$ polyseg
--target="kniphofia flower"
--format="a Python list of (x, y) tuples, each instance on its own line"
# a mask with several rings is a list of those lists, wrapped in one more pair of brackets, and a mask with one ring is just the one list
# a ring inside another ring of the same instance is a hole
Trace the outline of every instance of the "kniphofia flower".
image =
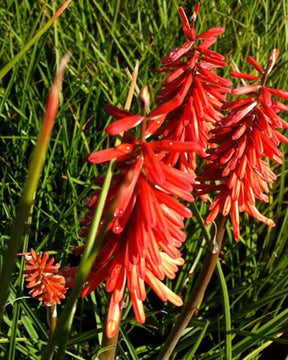
[[(145, 320), (143, 302), (146, 297), (145, 284), (148, 284), (163, 301), (169, 301), (178, 306), (182, 305), (182, 299), (175, 294), (162, 282), (166, 276), (171, 279), (175, 278), (175, 273), (184, 262), (179, 249), (186, 237), (182, 229), (184, 225), (184, 219), (192, 216), (191, 211), (176, 199), (176, 197), (189, 202), (194, 200), (191, 194), (194, 177), (190, 174), (184, 173), (163, 162), (163, 156), (176, 151), (181, 153), (188, 150), (202, 154), (200, 146), (192, 142), (185, 143), (177, 141), (165, 140), (145, 141), (149, 135), (146, 126), (147, 121), (155, 125), (155, 121), (148, 115), (140, 116), (125, 112), (115, 107), (109, 107), (109, 111), (120, 119), (108, 127), (107, 131), (115, 135), (132, 127), (142, 122), (142, 127), (140, 140), (136, 139), (131, 133), (125, 132), (122, 145), (90, 154), (88, 159), (91, 163), (98, 164), (117, 158), (116, 166), (118, 173), (114, 175), (108, 195), (102, 219), (102, 225), (112, 211), (112, 218), (107, 226), (105, 239), (83, 291), (81, 296), (86, 296), (97, 287), (106, 280), (106, 290), (111, 293), (106, 330), (108, 337), (113, 337), (119, 326), (121, 310), (126, 287), (128, 288), (136, 318), (142, 324)], [(81, 234), (85, 237), (88, 232), (98, 199), (99, 191), (93, 193), (88, 205), (89, 211), (82, 221), (83, 227)], [(73, 284), (75, 269), (65, 269), (69, 284)], [(98, 179), (99, 186), (102, 180)]]
[(49, 253), (45, 252), (43, 256), (40, 254), (36, 254), (34, 249), (30, 249), (30, 253), (20, 254), (25, 256), (26, 267), (23, 274), (26, 274), (25, 280), (28, 282), (26, 286), (30, 290), (29, 293), (32, 297), (37, 297), (39, 301), (43, 302), (44, 305), (49, 306), (55, 304), (60, 304), (61, 300), (65, 298), (66, 289), (65, 286), (65, 278), (58, 274), (60, 264), (53, 265), (54, 261), (54, 258), (49, 259)]
[(248, 60), (258, 72), (258, 76), (232, 71), (231, 76), (251, 81), (257, 81), (256, 85), (246, 85), (238, 87), (232, 91), (234, 95), (246, 95), (222, 106), (227, 112), (227, 117), (220, 122), (215, 129), (211, 131), (212, 135), (210, 142), (217, 146), (208, 150), (209, 154), (205, 170), (197, 179), (201, 181), (217, 181), (219, 184), (200, 184), (200, 194), (219, 191), (209, 207), (211, 211), (206, 220), (207, 225), (211, 223), (219, 213), (226, 215), (231, 214), (234, 236), (238, 240), (240, 236), (239, 225), (239, 212), (245, 212), (270, 226), (274, 226), (274, 222), (259, 212), (256, 206), (256, 199), (268, 202), (269, 184), (276, 180), (276, 176), (270, 168), (268, 162), (262, 158), (267, 158), (281, 165), (283, 153), (278, 149), (279, 144), (288, 140), (278, 129), (287, 129), (288, 125), (277, 113), (288, 110), (287, 106), (275, 99), (277, 97), (288, 100), (288, 92), (271, 88), (266, 85), (267, 77), (271, 71), (277, 59), (279, 51), (275, 49), (270, 55), (265, 71), (254, 58), (248, 56)]
[[(222, 117), (222, 113), (219, 111), (226, 99), (226, 93), (231, 92), (228, 88), (232, 83), (216, 74), (215, 69), (221, 68), (227, 65), (224, 56), (216, 52), (209, 49), (217, 40), (217, 36), (223, 33), (225, 29), (221, 27), (212, 28), (198, 35), (196, 34), (195, 23), (201, 3), (197, 3), (193, 16), (192, 15), (190, 24), (183, 8), (179, 7), (179, 11), (183, 24), (182, 29), (188, 40), (179, 48), (174, 50), (167, 56), (162, 59), (163, 68), (155, 70), (157, 71), (170, 73), (162, 85), (162, 89), (157, 93), (156, 100), (159, 106), (151, 112), (151, 116), (157, 116), (165, 114), (165, 123), (157, 133), (167, 139), (181, 141), (190, 141), (197, 142), (204, 151), (207, 147), (208, 143), (209, 131)], [(186, 153), (172, 153), (168, 155), (166, 159), (167, 163), (174, 165), (179, 161), (179, 165), (182, 170), (194, 172), (196, 166), (195, 153), (187, 151)]]

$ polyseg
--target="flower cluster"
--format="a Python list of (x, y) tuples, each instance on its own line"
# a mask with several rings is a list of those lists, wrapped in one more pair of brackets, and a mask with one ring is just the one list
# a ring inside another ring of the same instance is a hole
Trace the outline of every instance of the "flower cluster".
[(274, 226), (274, 222), (259, 212), (254, 204), (256, 199), (268, 202), (269, 183), (276, 181), (276, 176), (270, 168), (268, 162), (262, 158), (265, 157), (281, 165), (283, 153), (277, 148), (281, 142), (288, 142), (287, 138), (277, 131), (279, 129), (288, 128), (288, 124), (277, 114), (282, 111), (287, 111), (288, 107), (273, 98), (274, 96), (288, 100), (288, 92), (271, 88), (266, 86), (267, 77), (271, 71), (277, 59), (279, 53), (277, 49), (270, 54), (265, 71), (254, 58), (248, 56), (248, 62), (258, 71), (259, 76), (236, 72), (231, 73), (232, 77), (258, 82), (258, 84), (241, 86), (231, 91), (235, 95), (245, 95), (245, 98), (239, 98), (223, 105), (223, 109), (227, 111), (227, 115), (211, 132), (212, 136), (209, 142), (214, 145), (208, 151), (207, 165), (204, 172), (198, 176), (198, 181), (217, 181), (217, 184), (202, 184), (197, 186), (201, 189), (200, 194), (219, 191), (209, 207), (211, 211), (206, 220), (207, 225), (211, 223), (219, 213), (227, 215), (231, 212), (234, 237), (238, 240), (240, 236), (239, 225), (239, 212), (245, 212), (270, 226)]
[[(211, 223), (219, 213), (226, 215), (231, 212), (235, 238), (239, 239), (239, 211), (245, 211), (269, 225), (273, 225), (272, 221), (259, 213), (255, 206), (255, 198), (267, 201), (268, 184), (275, 180), (275, 175), (262, 158), (266, 156), (279, 163), (281, 154), (277, 147), (286, 138), (275, 130), (288, 126), (276, 113), (287, 109), (282, 103), (273, 100), (273, 96), (288, 99), (287, 92), (266, 87), (266, 80), (276, 60), (278, 52), (274, 50), (265, 72), (252, 56), (247, 59), (260, 73), (261, 77), (235, 72), (231, 75), (242, 79), (260, 81), (258, 85), (248, 85), (232, 90), (232, 94), (248, 96), (231, 102), (226, 103), (226, 94), (231, 93), (229, 87), (233, 83), (217, 75), (215, 70), (226, 65), (224, 57), (210, 49), (224, 29), (220, 27), (213, 28), (199, 35), (196, 34), (195, 23), (200, 7), (199, 2), (189, 23), (183, 8), (178, 9), (183, 23), (182, 28), (188, 39), (181, 47), (162, 59), (163, 68), (156, 71), (170, 73), (156, 96), (157, 107), (147, 115), (148, 96), (145, 90), (141, 93), (142, 114), (137, 115), (108, 104), (105, 111), (117, 119), (105, 129), (112, 136), (122, 135), (122, 144), (88, 155), (88, 161), (94, 164), (101, 164), (116, 158), (115, 173), (112, 179), (101, 221), (101, 232), (106, 234), (81, 296), (87, 296), (102, 283), (106, 281), (106, 290), (111, 294), (106, 327), (107, 336), (112, 337), (116, 334), (119, 326), (125, 292), (128, 288), (136, 318), (142, 324), (145, 320), (143, 302), (146, 298), (146, 283), (164, 301), (169, 301), (178, 306), (182, 304), (181, 298), (170, 290), (163, 282), (166, 277), (173, 279), (178, 269), (184, 262), (179, 249), (186, 238), (183, 228), (185, 218), (190, 218), (193, 214), (181, 201), (190, 202), (194, 200), (191, 193), (195, 185), (200, 196), (215, 191), (220, 191), (210, 206), (211, 213), (206, 220), (207, 224)], [(100, 190), (95, 190), (87, 203), (88, 211), (82, 221), (81, 235), (85, 238), (88, 234), (99, 198)], [(208, 157), (206, 169), (195, 181), (196, 155)], [(66, 268), (63, 273), (68, 279), (67, 285), (72, 286), (78, 268)], [(104, 178), (99, 178), (96, 183), (101, 187)], [(217, 184), (205, 184), (206, 181), (217, 181)], [(141, 131), (131, 132), (134, 127), (139, 127)], [(224, 118), (223, 110), (229, 114)], [(80, 247), (78, 255), (84, 250)]]
[[(167, 139), (182, 141), (192, 141), (197, 142), (204, 151), (208, 146), (209, 131), (222, 119), (222, 113), (219, 111), (226, 100), (226, 94), (230, 92), (228, 86), (233, 85), (231, 81), (223, 78), (216, 74), (215, 69), (221, 68), (227, 66), (224, 56), (210, 49), (210, 48), (217, 40), (217, 36), (226, 30), (221, 27), (216, 27), (197, 35), (195, 28), (195, 24), (201, 3), (197, 3), (196, 7), (190, 24), (182, 6), (178, 9), (183, 23), (182, 29), (188, 40), (179, 48), (172, 51), (169, 56), (163, 57), (162, 62), (163, 68), (155, 70), (161, 72), (166, 72), (170, 74), (162, 85), (162, 89), (157, 94), (156, 99), (158, 106), (151, 114), (156, 115), (165, 114), (165, 123), (158, 132), (158, 135), (162, 135)], [(167, 155), (166, 162), (174, 166), (178, 161), (180, 169), (194, 173), (196, 166), (195, 153), (187, 151), (183, 154), (175, 153)]]
[[(116, 147), (90, 154), (88, 159), (91, 163), (98, 164), (117, 158), (116, 167), (118, 171), (113, 177), (103, 214), (103, 220), (109, 216), (109, 212), (113, 212), (113, 216), (106, 230), (105, 242), (99, 253), (81, 296), (86, 296), (106, 279), (106, 290), (112, 294), (109, 307), (106, 330), (108, 337), (112, 337), (116, 332), (119, 326), (121, 308), (126, 287), (128, 288), (131, 298), (136, 318), (141, 324), (146, 320), (142, 302), (146, 297), (145, 283), (151, 286), (157, 295), (164, 301), (169, 301), (178, 306), (183, 305), (180, 297), (172, 292), (162, 281), (166, 277), (173, 279), (178, 268), (184, 261), (181, 256), (179, 249), (186, 237), (182, 229), (184, 225), (184, 219), (192, 216), (191, 211), (176, 199), (176, 197), (189, 202), (193, 201), (192, 190), (193, 176), (166, 164), (163, 159), (167, 154), (191, 151), (204, 155), (198, 143), (166, 140), (166, 139), (147, 141), (150, 135), (154, 132), (149, 124), (155, 125), (155, 117), (148, 114), (141, 116), (131, 114), (109, 105), (106, 110), (121, 119), (108, 126), (107, 133), (116, 135), (141, 123), (141, 133), (140, 140), (136, 139), (131, 133), (126, 132), (123, 137), (123, 143)], [(82, 221), (83, 228), (82, 235), (86, 236), (98, 201), (99, 191), (95, 191), (88, 204), (89, 211)], [(73, 279), (74, 269), (65, 272)]]
[(58, 274), (60, 264), (53, 265), (54, 261), (54, 258), (49, 259), (49, 253), (46, 251), (42, 257), (41, 254), (36, 254), (34, 249), (30, 249), (30, 253), (20, 254), (25, 256), (26, 267), (24, 271), (26, 275), (25, 280), (29, 283), (25, 286), (30, 289), (29, 294), (33, 297), (37, 297), (39, 301), (43, 302), (44, 305), (49, 306), (55, 304), (60, 304), (61, 299), (64, 299), (66, 291), (65, 284), (65, 278)]
[[(121, 310), (125, 289), (128, 288), (137, 320), (142, 323), (146, 320), (142, 301), (146, 298), (145, 284), (148, 284), (163, 301), (169, 301), (178, 306), (182, 304), (181, 298), (175, 294), (162, 282), (166, 277), (173, 279), (178, 268), (184, 262), (179, 249), (186, 237), (183, 231), (184, 219), (192, 216), (192, 212), (176, 198), (189, 202), (195, 200), (191, 194), (195, 180), (195, 154), (205, 157), (209, 129), (223, 117), (219, 111), (225, 98), (230, 82), (215, 74), (214, 69), (226, 65), (223, 56), (208, 49), (216, 41), (216, 36), (223, 32), (224, 28), (215, 28), (196, 36), (194, 25), (199, 9), (199, 3), (195, 10), (191, 27), (182, 7), (179, 11), (184, 24), (183, 29), (189, 41), (162, 60), (164, 71), (170, 73), (156, 99), (158, 106), (149, 114), (135, 115), (111, 105), (106, 106), (106, 111), (118, 120), (109, 125), (106, 130), (112, 136), (124, 133), (121, 145), (89, 155), (88, 159), (91, 163), (98, 164), (116, 158), (117, 173), (113, 178), (103, 214), (103, 223), (112, 211), (114, 215), (108, 226), (104, 243), (87, 280), (82, 296), (87, 295), (106, 280), (106, 290), (111, 293), (106, 330), (108, 337), (113, 337), (119, 326)], [(83, 226), (82, 235), (86, 237), (98, 201), (99, 191), (95, 191), (88, 204), (89, 211), (82, 221)], [(141, 127), (140, 139), (136, 138), (128, 131), (137, 126)], [(70, 277), (69, 282), (73, 283), (75, 269), (67, 269), (66, 274)], [(148, 108), (145, 92), (141, 99), (144, 108)], [(159, 139), (150, 140), (151, 135)], [(97, 183), (101, 185), (101, 178)]]

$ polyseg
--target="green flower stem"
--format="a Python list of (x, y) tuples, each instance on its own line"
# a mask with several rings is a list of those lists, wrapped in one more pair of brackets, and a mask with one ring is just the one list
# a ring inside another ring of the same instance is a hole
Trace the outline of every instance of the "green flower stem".
[(63, 59), (51, 90), (46, 107), (46, 112), (43, 121), (32, 156), (31, 162), (28, 171), (28, 175), (23, 188), (23, 193), (18, 206), (15, 222), (12, 229), (8, 245), (6, 252), (3, 257), (4, 260), (2, 270), (0, 277), (0, 315), (2, 319), (3, 311), (8, 295), (8, 291), (15, 265), (16, 255), (21, 243), (21, 237), (29, 226), (28, 221), (31, 210), (34, 200), (40, 177), (46, 156), (49, 143), (58, 108), (62, 82), (65, 66), (68, 60), (68, 56), (63, 58)]
[[(219, 261), (218, 259), (216, 269), (219, 277), (223, 299), (224, 311), (225, 327), (226, 331), (225, 336), (225, 348), (226, 360), (232, 360), (232, 345), (231, 322), (230, 305), (228, 291), (223, 272)], [(210, 239), (209, 234), (205, 225), (202, 217), (195, 203), (191, 203), (191, 207), (194, 215), (197, 219), (199, 223), (206, 241), (208, 243)]]
[(67, 0), (62, 6), (51, 18), (36, 34), (17, 54), (13, 57), (13, 59), (0, 70), (0, 81), (13, 67), (25, 54), (37, 41), (51, 26), (56, 19), (60, 16), (67, 7), (70, 4), (71, 0)]
[(189, 322), (203, 297), (211, 278), (217, 263), (225, 231), (226, 217), (219, 215), (216, 222), (217, 226), (212, 249), (209, 247), (203, 263), (202, 269), (190, 294), (187, 302), (184, 306), (179, 317), (175, 325), (172, 329), (164, 345), (157, 358), (157, 360), (168, 360)]
[(104, 331), (101, 347), (101, 354), (99, 354), (99, 359), (104, 360), (113, 360), (115, 357), (117, 346), (118, 337), (120, 328), (119, 326), (117, 333), (111, 338), (108, 338), (106, 334), (106, 331)]
[[(116, 162), (116, 158), (110, 161), (103, 186), (97, 204), (92, 222), (90, 228), (88, 236), (86, 240), (85, 249), (80, 262), (75, 282), (62, 313), (57, 323), (57, 326), (55, 331), (50, 338), (46, 348), (42, 355), (42, 360), (49, 360), (56, 346), (60, 346), (56, 359), (63, 359), (65, 354), (65, 350), (73, 320), (74, 314), (76, 309), (77, 301), (81, 293), (84, 284), (89, 274), (98, 254), (106, 234), (106, 229), (113, 217), (113, 203), (102, 225), (98, 235), (97, 235), (101, 219), (109, 189), (113, 174), (114, 166)], [(131, 86), (134, 90), (135, 83), (136, 80), (131, 82), (130, 90), (128, 96), (125, 108), (131, 104), (131, 100), (128, 98), (133, 96), (133, 91), (131, 91)], [(118, 138), (115, 143), (115, 146), (119, 145), (122, 139)], [(136, 67), (138, 74), (138, 61)]]

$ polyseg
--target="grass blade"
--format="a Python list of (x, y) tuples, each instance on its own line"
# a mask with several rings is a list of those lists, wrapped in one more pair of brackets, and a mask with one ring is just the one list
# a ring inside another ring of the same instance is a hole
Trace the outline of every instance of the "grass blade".
[(225, 356), (226, 360), (232, 360), (232, 341), (231, 326), (231, 322), (230, 305), (228, 292), (226, 283), (224, 275), (219, 261), (218, 259), (217, 266), (217, 270), (220, 282), (222, 293), (224, 310), (225, 328)]
[(50, 27), (53, 23), (62, 13), (67, 7), (70, 4), (71, 0), (67, 0), (62, 6), (52, 17), (36, 34), (23, 48), (23, 49), (18, 52), (12, 60), (8, 63), (0, 71), (0, 81), (13, 67), (25, 54), (37, 41)]

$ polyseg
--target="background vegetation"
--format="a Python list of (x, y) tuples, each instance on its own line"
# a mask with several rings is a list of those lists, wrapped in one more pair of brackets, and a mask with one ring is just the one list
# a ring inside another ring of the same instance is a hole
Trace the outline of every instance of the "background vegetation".
[[(73, 53), (65, 75), (62, 100), (35, 203), (30, 230), (25, 237), (23, 251), (32, 247), (39, 251), (49, 250), (62, 265), (76, 264), (78, 259), (71, 255), (71, 247), (83, 243), (79, 235), (79, 220), (85, 211), (84, 202), (94, 185), (94, 179), (102, 170), (87, 163), (85, 158), (88, 153), (106, 146), (105, 126), (111, 120), (103, 111), (103, 104), (110, 103), (123, 107), (129, 86), (125, 67), (133, 70), (136, 59), (140, 59), (139, 86), (150, 84), (154, 94), (160, 87), (163, 75), (153, 73), (152, 69), (160, 66), (160, 58), (184, 41), (178, 14), (178, 5), (183, 6), (190, 15), (196, 1), (156, 0), (79, 0), (74, 2), (0, 82), (0, 212), (1, 220), (0, 255), (6, 246), (29, 160), (40, 126), (46, 99), (60, 58), (68, 51)], [(280, 178), (271, 191), (270, 205), (260, 205), (262, 211), (272, 217), (277, 224), (275, 228), (269, 228), (245, 216), (241, 217), (242, 238), (238, 244), (234, 240), (228, 224), (218, 267), (201, 305), (198, 316), (193, 319), (175, 350), (173, 359), (228, 359), (226, 348), (232, 344), (232, 359), (258, 359), (262, 350), (274, 343), (283, 344), (276, 347), (287, 354), (288, 307), (288, 267), (287, 240), (288, 226), (287, 162), (273, 168)], [(242, 71), (249, 71), (245, 58), (252, 54), (263, 66), (270, 51), (277, 46), (280, 50), (280, 57), (269, 79), (274, 88), (288, 89), (288, 5), (286, 0), (254, 0), (202, 1), (198, 25), (198, 32), (216, 26), (224, 26), (226, 30), (214, 48), (227, 57), (229, 65), (226, 70), (227, 77), (233, 59)], [(24, 292), (19, 258), (3, 323), (0, 344), (0, 357), (10, 359), (38, 359), (48, 337), (46, 310)], [(137, 324), (128, 301), (121, 327), (118, 353), (119, 359), (155, 359), (180, 309), (164, 304), (151, 294), (146, 302), (147, 322), (143, 325)], [(60, 5), (61, 1), (6, 0), (0, 10), (0, 69), (11, 60), (46, 22)], [(96, 358), (102, 336), (102, 330), (108, 298), (103, 285), (94, 294), (79, 301), (66, 358), (83, 359)], [(200, 268), (207, 246), (201, 225), (195, 216), (186, 226), (188, 237), (182, 250), (186, 261), (177, 278), (170, 286), (186, 300)], [(208, 209), (198, 199), (196, 204), (203, 219)], [(132, 108), (137, 111), (136, 97)]]

